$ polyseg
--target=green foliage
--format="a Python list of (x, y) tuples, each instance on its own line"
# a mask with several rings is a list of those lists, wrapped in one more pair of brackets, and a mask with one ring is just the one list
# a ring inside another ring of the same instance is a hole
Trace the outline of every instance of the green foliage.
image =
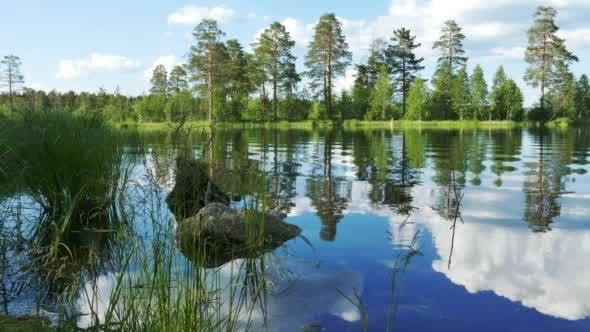
[(541, 91), (541, 96), (540, 109), (543, 118), (555, 117), (556, 113), (550, 116), (545, 108), (545, 95), (547, 89), (552, 90), (558, 89), (563, 82), (568, 79), (569, 67), (570, 63), (579, 60), (565, 47), (565, 40), (561, 38), (557, 35), (559, 28), (555, 23), (557, 12), (554, 8), (546, 6), (539, 6), (534, 16), (535, 20), (532, 27), (528, 31), (528, 44), (525, 55), (525, 59), (529, 66), (525, 74), (524, 79), (533, 87), (540, 87)]
[(381, 72), (371, 95), (370, 109), (367, 115), (367, 119), (372, 120), (386, 120), (394, 116), (392, 100), (393, 88), (389, 79), (389, 74), (386, 67), (382, 66)]
[(166, 68), (161, 63), (154, 68), (151, 80), (150, 81), (152, 86), (149, 92), (154, 95), (159, 95), (166, 96), (168, 92), (169, 85), (168, 80), (168, 74)]
[(412, 82), (409, 92), (408, 97), (408, 109), (405, 115), (404, 114), (404, 119), (409, 120), (425, 120), (429, 118), (428, 110), (430, 93), (426, 87), (426, 83), (422, 78), (416, 77)]
[(433, 86), (431, 115), (432, 119), (451, 119), (453, 115), (452, 108), (452, 97), (453, 77), (447, 63), (442, 63), (439, 67), (433, 78)]
[(477, 65), (474, 70), (470, 80), (469, 87), (470, 98), (471, 106), (471, 119), (476, 120), (482, 119), (485, 114), (489, 112), (488, 107), (488, 87), (486, 82), (484, 76), (483, 70), (480, 65)]
[(295, 44), (285, 26), (278, 22), (273, 22), (271, 26), (263, 31), (260, 35), (257, 42), (255, 52), (258, 56), (262, 66), (265, 77), (270, 80), (272, 86), (273, 96), (272, 94), (273, 105), (274, 121), (278, 120), (278, 103), (279, 99), (278, 94), (280, 89), (285, 94), (292, 94), (294, 84), (299, 81), (299, 77), (295, 69), (295, 56), (291, 53)]
[(472, 118), (469, 113), (471, 107), (469, 84), (469, 80), (466, 68), (464, 65), (453, 79), (451, 96), (452, 104), (453, 111), (459, 119), (459, 120), (463, 120), (467, 118)]
[(393, 44), (388, 47), (387, 52), (387, 62), (391, 70), (395, 91), (399, 95), (402, 106), (402, 116), (405, 116), (407, 105), (406, 101), (411, 83), (418, 72), (425, 68), (421, 65), (425, 58), (418, 58), (415, 53), (415, 50), (422, 45), (415, 42), (415, 36), (412, 36), (410, 30), (402, 28), (395, 31), (391, 40)]
[(192, 73), (191, 79), (195, 84), (197, 89), (206, 100), (207, 108), (207, 116), (210, 121), (215, 118), (214, 109), (219, 110), (223, 105), (224, 94), (223, 81), (225, 71), (224, 68), (226, 58), (225, 47), (220, 39), (226, 34), (219, 29), (216, 21), (207, 19), (201, 22), (193, 31), (193, 36), (197, 44), (190, 48), (189, 63), (189, 67)]
[(335, 78), (344, 74), (346, 67), (350, 64), (352, 56), (348, 49), (341, 23), (334, 14), (325, 14), (320, 19), (318, 23), (314, 28), (314, 34), (309, 46), (305, 61), (308, 70), (307, 74), (311, 81), (310, 88), (314, 91), (321, 87), (326, 110), (325, 115), (327, 119), (333, 117), (332, 103), (333, 99), (332, 91)]
[(588, 76), (584, 74), (581, 76), (576, 85), (576, 96), (577, 112), (575, 120), (579, 120), (586, 119), (590, 118), (590, 86)]
[(463, 48), (463, 41), (465, 37), (460, 26), (453, 20), (449, 20), (444, 23), (439, 39), (433, 45), (433, 49), (437, 49), (442, 53), (438, 60), (439, 65), (444, 65), (452, 74), (466, 64), (468, 58), (464, 56), (465, 52)]

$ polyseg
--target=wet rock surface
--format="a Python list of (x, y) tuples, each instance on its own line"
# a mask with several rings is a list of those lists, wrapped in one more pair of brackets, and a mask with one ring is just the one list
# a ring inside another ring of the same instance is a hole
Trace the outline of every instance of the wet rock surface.
[(257, 213), (248, 217), (244, 211), (232, 209), (223, 204), (217, 203), (212, 203), (201, 209), (195, 216), (186, 219), (178, 224), (176, 237), (184, 255), (194, 260), (200, 259), (196, 263), (204, 267), (212, 268), (221, 266), (230, 261), (239, 258), (253, 258), (277, 248), (287, 241), (296, 237), (301, 233), (301, 229), (294, 225), (286, 223), (278, 217), (271, 214), (265, 214)]

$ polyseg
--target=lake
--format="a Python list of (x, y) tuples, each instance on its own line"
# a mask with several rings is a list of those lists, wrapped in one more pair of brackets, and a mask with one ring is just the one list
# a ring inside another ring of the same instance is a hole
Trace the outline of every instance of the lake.
[[(79, 327), (88, 327), (113, 315), (112, 297), (124, 287), (129, 294), (142, 292), (140, 286), (126, 287), (122, 280), (160, 275), (157, 262), (163, 261), (175, 277), (167, 281), (194, 280), (194, 275), (207, 276), (194, 287), (215, 289), (219, 303), (216, 310), (224, 316), (234, 310), (235, 330), (304, 331), (590, 331), (590, 174), (590, 129), (498, 129), (442, 130), (413, 128), (405, 130), (297, 130), (229, 129), (216, 131), (214, 135), (196, 130), (179, 144), (166, 133), (145, 133), (127, 139), (120, 163), (125, 165), (126, 203), (116, 209), (119, 216), (125, 216), (125, 231), (113, 226), (68, 228), (68, 257), (80, 257), (81, 262), (60, 270), (81, 277), (76, 282), (30, 276), (48, 275), (32, 269), (5, 274), (3, 284), (12, 285), (11, 278), (35, 279), (5, 307), (11, 314), (29, 314), (40, 311), (59, 325), (67, 317)], [(171, 212), (165, 200), (175, 187), (175, 169), (178, 158), (207, 160), (206, 174), (214, 185), (229, 197), (232, 208), (249, 209), (254, 205), (301, 229), (300, 235), (271, 250), (206, 266), (202, 261), (177, 248), (174, 234), (183, 220)], [(41, 217), (39, 204), (22, 188), (4, 197), (7, 225), (34, 225)], [(2, 247), (12, 264), (35, 256), (7, 246)], [(23, 226), (22, 242), (28, 246), (39, 233), (34, 226)], [(87, 264), (88, 247), (97, 248), (98, 265)], [(177, 300), (180, 287), (169, 284), (165, 296)], [(68, 290), (72, 306), (63, 310), (60, 296)], [(120, 259), (130, 252), (141, 259)], [(161, 244), (168, 249), (163, 254), (154, 249)]]

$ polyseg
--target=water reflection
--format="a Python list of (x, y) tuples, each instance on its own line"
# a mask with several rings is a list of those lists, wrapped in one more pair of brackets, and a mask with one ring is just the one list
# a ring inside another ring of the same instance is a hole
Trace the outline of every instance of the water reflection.
[[(37, 233), (8, 220), (16, 214), (1, 215), (2, 224), (0, 296), (6, 308), (25, 293), (14, 291), (24, 286), (10, 280), (27, 280), (26, 286), (54, 294), (68, 287), (78, 289), (78, 312), (91, 314), (77, 319), (83, 328), (104, 320), (122, 263), (120, 259), (128, 248), (118, 235), (129, 231), (148, 254), (146, 266), (134, 266), (125, 273), (132, 276), (169, 254), (170, 270), (181, 275), (208, 274), (218, 285), (229, 284), (235, 287), (214, 289), (222, 299), (239, 303), (237, 327), (285, 331), (298, 330), (310, 324), (334, 329), (361, 328), (365, 316), (372, 328), (402, 326), (409, 312), (399, 309), (413, 305), (417, 299), (428, 303), (428, 319), (444, 326), (445, 321), (435, 317), (449, 302), (436, 294), (454, 289), (458, 310), (469, 307), (480, 294), (496, 294), (484, 300), (495, 306), (503, 297), (509, 301), (496, 307), (505, 314), (528, 308), (538, 311), (536, 318), (552, 317), (580, 321), (590, 316), (590, 270), (583, 263), (590, 252), (590, 226), (586, 212), (590, 199), (590, 180), (587, 175), (590, 152), (590, 136), (587, 130), (545, 131), (533, 130), (365, 130), (332, 130), (306, 131), (229, 130), (191, 135), (182, 145), (174, 145), (165, 137), (146, 137), (141, 150), (134, 150), (135, 164), (126, 206), (109, 209), (118, 214), (99, 222), (72, 224), (58, 241), (72, 252), (65, 259), (62, 250), (59, 262), (68, 262), (78, 284), (52, 285), (58, 278), (38, 278), (35, 284), (28, 278), (42, 274), (30, 266), (27, 270), (15, 269), (5, 262), (22, 259), (24, 263), (36, 262), (33, 255), (20, 256), (14, 237), (43, 242), (43, 230), (52, 228), (36, 213), (34, 200), (27, 202), (29, 212), (22, 212), (30, 224), (38, 225)], [(223, 203), (239, 209), (254, 207), (301, 228), (306, 239), (293, 239), (271, 253), (262, 250), (252, 255), (225, 257), (220, 264), (206, 265), (185, 249), (177, 252), (175, 235), (184, 221), (216, 198), (181, 195), (180, 208), (164, 204), (165, 198), (181, 191), (179, 184), (217, 194)], [(2, 201), (3, 211), (16, 211), (15, 198), (23, 199), (13, 191)], [(182, 176), (180, 160), (200, 164)], [(120, 216), (133, 220), (125, 232), (119, 226)], [(390, 310), (383, 314), (381, 299), (386, 292)], [(375, 262), (390, 259), (392, 247), (396, 258), (386, 266)], [(155, 243), (167, 249), (156, 255)], [(205, 283), (194, 287), (213, 289), (213, 285)], [(97, 264), (89, 264), (88, 256), (96, 258)], [(404, 297), (407, 288), (417, 293)], [(29, 294), (28, 302), (31, 306), (35, 295)], [(39, 251), (39, 257), (47, 257), (47, 251)], [(222, 307), (229, 313), (236, 307)], [(467, 319), (456, 314), (455, 321)]]

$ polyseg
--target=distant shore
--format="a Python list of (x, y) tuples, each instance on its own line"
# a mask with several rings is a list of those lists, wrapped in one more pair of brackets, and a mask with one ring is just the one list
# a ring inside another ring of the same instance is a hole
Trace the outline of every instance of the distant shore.
[[(220, 129), (253, 129), (257, 128), (272, 129), (298, 129), (303, 130), (335, 128), (352, 129), (477, 129), (500, 129), (521, 128), (538, 127), (542, 125), (540, 122), (524, 121), (510, 121), (506, 120), (500, 121), (447, 120), (435, 121), (413, 121), (405, 120), (383, 121), (354, 120), (334, 121), (323, 120), (318, 121), (306, 120), (308, 121), (297, 121), (291, 122), (287, 121), (269, 122), (215, 122), (214, 127)], [(172, 130), (177, 124), (169, 122), (126, 122), (114, 124), (120, 128), (134, 128), (147, 131), (161, 131)], [(545, 123), (545, 127), (562, 127), (586, 125), (588, 124), (574, 123), (565, 119), (560, 119)], [(183, 126), (186, 128), (211, 128), (211, 122), (207, 121), (190, 121)]]

